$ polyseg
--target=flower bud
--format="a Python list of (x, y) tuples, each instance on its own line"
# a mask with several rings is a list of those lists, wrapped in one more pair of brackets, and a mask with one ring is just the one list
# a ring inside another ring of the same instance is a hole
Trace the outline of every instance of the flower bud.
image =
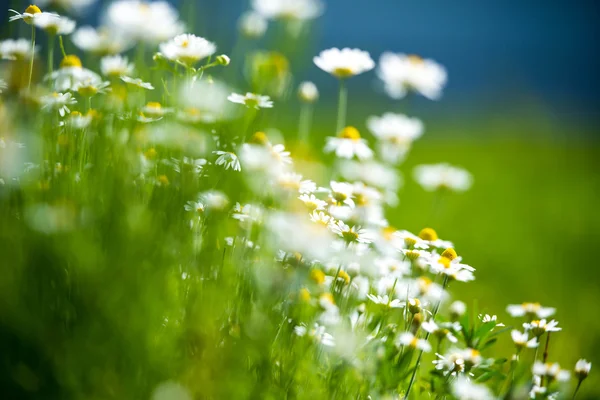
[(66, 55), (63, 59), (60, 64), (60, 68), (76, 67), (80, 68), (82, 67), (82, 63), (80, 59), (75, 55)]
[(574, 369), (575, 374), (579, 381), (582, 381), (587, 378), (591, 369), (592, 363), (584, 359), (581, 359), (577, 361), (577, 362)]
[(217, 64), (225, 66), (229, 65), (231, 60), (230, 59), (227, 55), (223, 54), (216, 57)]
[(298, 95), (301, 101), (308, 103), (313, 103), (318, 100), (319, 94), (318, 90), (315, 84), (309, 81), (305, 81), (300, 84), (298, 88)]
[(451, 320), (455, 321), (457, 320), (464, 315), (466, 311), (466, 304), (460, 301), (454, 301), (450, 306), (449, 311)]
[(414, 298), (408, 300), (408, 309), (410, 313), (415, 314), (419, 313), (421, 310), (421, 303), (419, 299)]
[(425, 228), (420, 231), (419, 236), (420, 238), (424, 240), (433, 241), (438, 240), (438, 236), (435, 230), (431, 228)]

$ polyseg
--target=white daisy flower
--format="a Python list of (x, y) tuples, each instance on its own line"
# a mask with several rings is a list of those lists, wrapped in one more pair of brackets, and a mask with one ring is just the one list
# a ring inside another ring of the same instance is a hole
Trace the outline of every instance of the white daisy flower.
[(39, 28), (42, 29), (51, 35), (59, 35), (63, 36), (71, 34), (74, 30), (76, 25), (74, 21), (66, 17), (60, 16), (55, 14), (45, 13), (41, 13), (38, 17), (34, 19), (34, 25)]
[(485, 385), (479, 384), (473, 382), (465, 376), (459, 376), (452, 384), (452, 393), (457, 399), (464, 400), (493, 400), (496, 398), (490, 390)]
[(252, 0), (252, 6), (255, 11), (264, 17), (270, 19), (301, 20), (308, 20), (316, 18), (322, 14), (324, 7), (320, 0)]
[(581, 359), (577, 361), (577, 362), (574, 369), (575, 375), (579, 381), (581, 381), (585, 379), (589, 375), (592, 365), (592, 363), (584, 359)]
[(238, 22), (238, 26), (241, 33), (245, 36), (251, 38), (258, 38), (262, 37), (265, 33), (268, 27), (268, 23), (266, 19), (260, 14), (256, 12), (250, 11), (245, 13), (239, 18)]
[(538, 361), (536, 361), (533, 366), (532, 369), (533, 374), (538, 376), (545, 377), (549, 378), (550, 380), (554, 380), (562, 382), (569, 380), (570, 376), (569, 371), (563, 370), (559, 367), (561, 366), (557, 363), (545, 363)]
[(306, 336), (312, 339), (316, 342), (325, 346), (330, 347), (335, 346), (335, 341), (333, 336), (325, 331), (325, 327), (315, 323), (313, 327), (309, 329), (303, 324), (294, 327), (294, 331), (296, 335), (301, 337)]
[(243, 207), (240, 203), (236, 203), (233, 210), (231, 217), (242, 222), (250, 221), (257, 223), (262, 221), (264, 212), (260, 206), (252, 204), (245, 204)]
[(433, 191), (443, 189), (447, 189), (460, 192), (468, 190), (472, 184), (472, 177), (470, 173), (463, 169), (443, 163), (442, 164), (426, 165), (421, 165), (414, 168), (414, 178), (426, 191)]
[(206, 206), (199, 200), (197, 201), (188, 201), (184, 206), (185, 211), (192, 212), (200, 214), (204, 213)]
[(7, 88), (8, 87), (6, 81), (2, 79), (0, 79), (0, 95), (3, 91), (3, 90)]
[(154, 90), (154, 88), (152, 84), (147, 82), (145, 82), (138, 78), (134, 78), (126, 76), (121, 76), (121, 80), (129, 84), (143, 89), (150, 90)]
[(330, 185), (331, 189), (323, 189), (328, 192), (332, 203), (339, 205), (344, 204), (354, 208), (355, 204), (352, 199), (354, 196), (354, 186), (346, 182), (342, 182), (330, 181)]
[(464, 352), (459, 349), (450, 349), (444, 356), (436, 352), (437, 359), (432, 362), (437, 370), (442, 371), (446, 375), (451, 375), (456, 376), (461, 373), (465, 371), (465, 365)]
[(465, 303), (457, 300), (452, 303), (449, 308), (449, 312), (451, 317), (455, 320), (463, 316), (466, 312), (467, 308)]
[(83, 26), (76, 30), (71, 37), (72, 42), (81, 50), (102, 55), (112, 55), (124, 52), (131, 47), (132, 43), (131, 41), (118, 34), (114, 31), (107, 27), (101, 27), (97, 29), (90, 26)]
[(117, 33), (131, 40), (155, 44), (165, 41), (183, 32), (184, 28), (183, 23), (179, 21), (179, 17), (176, 9), (166, 1), (160, 1), (150, 2), (131, 0), (124, 0), (111, 3), (107, 9), (105, 17), (106, 24)]
[(249, 108), (253, 108), (257, 109), (264, 108), (273, 108), (273, 103), (268, 96), (258, 95), (249, 92), (244, 95), (233, 93), (227, 98), (230, 102), (242, 104)]
[(81, 130), (89, 127), (93, 120), (93, 116), (89, 114), (83, 115), (78, 112), (71, 112), (71, 113), (66, 120), (66, 124), (74, 129)]
[(424, 352), (431, 352), (431, 346), (427, 340), (421, 339), (409, 332), (405, 332), (400, 334), (396, 342), (397, 346), (409, 346), (410, 348), (420, 350)]
[(100, 61), (100, 69), (103, 75), (114, 78), (130, 75), (133, 71), (134, 67), (132, 63), (129, 63), (128, 58), (124, 56), (118, 55), (108, 56), (103, 57)]
[(305, 81), (300, 83), (298, 87), (298, 96), (300, 100), (306, 103), (313, 103), (317, 101), (319, 96), (319, 92), (317, 86), (313, 82)]
[(370, 131), (379, 141), (379, 151), (382, 157), (386, 162), (397, 163), (402, 160), (410, 148), (414, 140), (418, 139), (423, 133), (423, 124), (419, 119), (408, 117), (402, 114), (386, 113), (379, 117), (373, 116), (368, 118), (367, 122), (367, 126)]
[(276, 180), (278, 185), (284, 189), (292, 190), (302, 194), (313, 193), (316, 189), (316, 185), (313, 181), (309, 180), (302, 180), (303, 176), (299, 174), (291, 172), (286, 172), (279, 175)]
[(199, 194), (199, 200), (205, 204), (206, 208), (214, 210), (221, 211), (227, 207), (229, 203), (229, 199), (224, 193), (217, 190), (209, 190)]
[(101, 76), (88, 69), (82, 67), (81, 59), (74, 55), (67, 55), (62, 60), (59, 69), (45, 76), (43, 80), (50, 80), (55, 90), (60, 92), (68, 90), (75, 91), (76, 89), (76, 85), (81, 82), (91, 82), (98, 83), (102, 82)]
[(179, 89), (178, 98), (181, 104), (181, 110), (178, 114), (179, 119), (192, 123), (202, 122), (207, 123), (212, 123), (230, 118), (234, 116), (235, 106), (229, 102), (227, 98), (231, 91), (226, 85), (218, 81), (214, 81), (200, 80), (202, 81), (184, 82)]
[(321, 210), (325, 210), (327, 203), (326, 201), (319, 199), (313, 194), (303, 193), (305, 194), (301, 194), (298, 198), (299, 199), (312, 211)]
[(88, 10), (97, 0), (37, 0), (36, 2), (38, 6), (43, 7), (50, 5), (55, 5), (74, 13), (80, 13)]
[(507, 312), (513, 317), (520, 317), (527, 316), (533, 318), (539, 318), (537, 319), (547, 318), (551, 316), (555, 313), (556, 309), (551, 307), (542, 307), (540, 303), (527, 302), (517, 305), (511, 305), (507, 306)]
[(40, 99), (43, 105), (41, 109), (46, 109), (57, 110), (62, 118), (63, 117), (70, 112), (69, 106), (77, 103), (77, 100), (73, 97), (72, 93), (59, 93), (55, 92), (51, 94), (44, 96)]
[(311, 221), (317, 224), (321, 225), (325, 227), (329, 227), (334, 224), (336, 223), (335, 219), (331, 216), (321, 211), (317, 211), (315, 210), (309, 216)]
[(40, 18), (44, 18), (49, 15), (52, 16), (57, 16), (57, 14), (45, 12), (42, 12), (38, 6), (34, 5), (29, 5), (23, 13), (19, 13), (19, 12), (13, 9), (7, 10), (15, 15), (9, 16), (9, 22), (17, 21), (18, 20), (22, 20), (29, 25), (34, 24), (36, 20)]
[(525, 330), (531, 332), (534, 336), (538, 337), (547, 332), (556, 332), (562, 330), (562, 328), (558, 327), (558, 321), (554, 320), (549, 321), (548, 323), (546, 319), (542, 319), (540, 320), (534, 320), (529, 323), (524, 323), (523, 326)]
[(160, 44), (159, 48), (163, 56), (172, 61), (179, 62), (189, 66), (191, 66), (203, 59), (214, 54), (216, 51), (216, 45), (201, 37), (191, 34), (182, 34), (177, 36), (165, 43)]
[[(6, 40), (0, 41), (0, 58), (8, 60), (30, 60), (32, 51), (31, 42), (26, 39), (8, 39)], [(36, 45), (34, 52), (35, 53), (40, 49)]]
[(496, 325), (495, 326), (503, 327), (506, 326), (502, 323), (497, 322), (497, 315), (481, 314), (477, 317), (484, 323), (492, 322)]
[(393, 233), (394, 237), (400, 239), (400, 241), (396, 241), (394, 242), (403, 245), (402, 249), (409, 248), (424, 250), (429, 248), (429, 243), (418, 236), (411, 233), (405, 230), (401, 230)]
[(335, 152), (336, 156), (342, 158), (351, 159), (356, 156), (360, 160), (364, 160), (372, 158), (373, 152), (369, 147), (366, 140), (362, 139), (358, 130), (354, 127), (348, 126), (339, 133), (337, 137), (328, 137), (324, 151), (328, 153), (331, 152)]
[(341, 50), (337, 48), (334, 48), (322, 51), (319, 55), (313, 58), (315, 65), (324, 71), (327, 72), (340, 79), (348, 78), (368, 71), (375, 67), (375, 63), (371, 58), (368, 52), (356, 49), (345, 48)]
[(367, 230), (363, 229), (359, 226), (354, 226), (350, 227), (343, 222), (339, 220), (336, 224), (332, 224), (330, 227), (332, 231), (349, 243), (371, 243), (372, 239), (370, 234)]
[(143, 108), (142, 106), (141, 112), (145, 115), (154, 118), (162, 117), (168, 114), (173, 112), (173, 108), (166, 108), (162, 107), (161, 103), (157, 102), (148, 102)]
[(377, 73), (380, 79), (383, 81), (385, 90), (390, 97), (397, 99), (404, 97), (411, 90), (416, 92), (430, 99), (434, 100), (440, 97), (447, 80), (447, 74), (444, 68), (432, 60), (426, 59), (413, 55), (397, 54), (386, 52), (381, 56)]
[(82, 96), (87, 97), (91, 97), (97, 94), (102, 93), (106, 93), (110, 84), (109, 82), (103, 81), (100, 77), (96, 76), (91, 76), (85, 79), (80, 79), (76, 82), (75, 82), (71, 88), (72, 91), (77, 92)]
[(394, 192), (401, 186), (402, 180), (400, 175), (395, 169), (374, 160), (363, 161), (349, 160), (339, 160), (339, 170), (344, 178), (350, 181), (361, 181), (368, 185)]
[(528, 332), (521, 332), (517, 330), (511, 330), (511, 337), (514, 343), (518, 349), (525, 348), (523, 347), (531, 348), (536, 348), (539, 344), (536, 337), (532, 339), (528, 339), (529, 337)]
[(388, 295), (387, 294), (382, 296), (371, 294), (367, 294), (367, 298), (377, 305), (381, 305), (388, 308), (402, 308), (403, 306), (402, 301), (398, 299), (390, 299)]
[(218, 151), (214, 151), (211, 153), (218, 155), (218, 157), (215, 162), (216, 165), (223, 165), (225, 169), (232, 169), (235, 171), (241, 171), (241, 167), (238, 156), (232, 152)]
[(444, 338), (448, 339), (452, 343), (456, 343), (459, 341), (450, 330), (444, 327), (437, 325), (433, 320), (429, 320), (422, 323), (421, 327), (426, 331), (436, 336), (441, 339)]
[(377, 257), (373, 262), (380, 276), (397, 278), (401, 278), (410, 272), (410, 263), (406, 261), (403, 261), (393, 257)]

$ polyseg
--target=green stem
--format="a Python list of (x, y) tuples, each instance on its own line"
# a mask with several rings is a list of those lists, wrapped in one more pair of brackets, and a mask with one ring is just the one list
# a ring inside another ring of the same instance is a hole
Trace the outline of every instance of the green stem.
[(339, 79), (339, 94), (337, 116), (336, 135), (340, 133), (344, 128), (346, 123), (347, 101), (347, 96), (348, 98), (346, 85), (344, 79)]
[(303, 104), (300, 109), (299, 132), (299, 141), (305, 144), (308, 140), (312, 123), (313, 109), (311, 104)]
[(67, 56), (64, 45), (62, 36), (59, 36), (59, 44), (63, 58)]
[(35, 25), (32, 25), (32, 29), (31, 50), (31, 56), (29, 68), (29, 70), (28, 90), (30, 89), (31, 85), (33, 70), (34, 59), (35, 53), (35, 36), (36, 32), (35, 29)]
[(53, 71), (54, 59), (54, 41), (55, 37), (53, 34), (49, 34), (48, 37), (48, 61), (47, 59), (48, 65), (48, 73), (52, 73)]
[(579, 380), (579, 381), (577, 385), (573, 394), (572, 400), (575, 400), (576, 398), (576, 396), (580, 388), (583, 381), (584, 380)]
[[(409, 384), (405, 395), (404, 400), (408, 399), (416, 377), (417, 372), (419, 368), (421, 359), (423, 354), (423, 350), (421, 350), (417, 359), (414, 370), (413, 370)], [(432, 313), (431, 319), (435, 322), (435, 318), (441, 304), (441, 300), (439, 300), (436, 305)], [(443, 289), (447, 288), (448, 280), (448, 276), (444, 276)], [(429, 331), (425, 336), (424, 340), (427, 341), (430, 335)]]

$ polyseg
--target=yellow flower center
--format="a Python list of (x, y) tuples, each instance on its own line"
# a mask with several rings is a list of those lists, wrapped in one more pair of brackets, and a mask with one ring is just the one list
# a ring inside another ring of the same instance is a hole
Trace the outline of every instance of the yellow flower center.
[(418, 342), (418, 338), (414, 337), (411, 341), (409, 345), (413, 348), (417, 348)]
[(259, 131), (254, 133), (250, 140), (250, 143), (265, 145), (269, 142), (267, 135), (263, 132)]
[(153, 148), (149, 148), (144, 154), (147, 159), (153, 159), (156, 157), (157, 153), (157, 151)]
[(167, 176), (165, 175), (161, 175), (157, 178), (159, 182), (159, 183), (163, 185), (167, 185), (169, 184), (169, 180)]
[(419, 258), (420, 254), (418, 251), (411, 251), (413, 250), (405, 252), (405, 255), (408, 259), (413, 261)]
[(417, 242), (415, 238), (410, 237), (406, 237), (404, 240), (405, 243), (407, 247), (411, 247), (415, 245)]
[(60, 67), (63, 68), (72, 67), (76, 67), (80, 68), (82, 67), (82, 63), (80, 59), (75, 55), (66, 55), (61, 62)]
[(161, 104), (158, 102), (148, 102), (146, 107), (148, 108), (157, 109), (161, 109)]
[(319, 284), (319, 285), (324, 283), (325, 281), (325, 273), (318, 269), (312, 269), (310, 273), (310, 277), (315, 283)]
[(431, 228), (425, 228), (420, 231), (419, 236), (420, 238), (424, 240), (433, 241), (438, 240), (438, 236), (435, 230)]
[(354, 74), (353, 70), (347, 67), (337, 67), (339, 68), (335, 68), (332, 72), (333, 75), (339, 78), (347, 78), (353, 76)]
[(358, 233), (352, 230), (348, 230), (350, 231), (346, 231), (342, 232), (342, 237), (348, 242), (353, 242), (358, 240)]
[(320, 300), (323, 301), (327, 302), (331, 304), (335, 304), (335, 302), (332, 294), (328, 292), (327, 293), (323, 293), (320, 297)]
[(338, 135), (339, 138), (342, 138), (354, 140), (359, 140), (361, 137), (359, 132), (356, 128), (352, 126), (345, 127)]
[(83, 115), (79, 112), (77, 111), (73, 111), (69, 114), (73, 117), (80, 117)]
[(450, 268), (451, 262), (452, 261), (448, 258), (441, 256), (438, 261), (439, 263), (439, 264), (443, 265), (446, 269)]
[(40, 8), (38, 6), (34, 5), (30, 5), (26, 8), (25, 13), (30, 14), (38, 14), (42, 12)]
[(452, 261), (453, 260), (457, 258), (458, 256), (456, 252), (453, 248), (448, 248), (440, 255)]
[(382, 233), (384, 238), (389, 241), (390, 240), (393, 238), (393, 235), (396, 231), (395, 227), (389, 226), (382, 229)]
[(349, 284), (350, 282), (350, 277), (345, 270), (340, 270), (338, 274), (338, 278), (340, 278), (344, 280), (345, 284)]
[(416, 64), (420, 64), (424, 62), (423, 58), (417, 55), (411, 54), (412, 55), (408, 55), (407, 58), (411, 63)]
[(309, 302), (311, 298), (310, 292), (309, 292), (307, 288), (302, 288), (299, 293), (300, 300), (304, 302)]
[(78, 88), (78, 93), (82, 96), (86, 97), (90, 97), (94, 95), (98, 92), (98, 90), (95, 86), (91, 85), (87, 86), (82, 86)]

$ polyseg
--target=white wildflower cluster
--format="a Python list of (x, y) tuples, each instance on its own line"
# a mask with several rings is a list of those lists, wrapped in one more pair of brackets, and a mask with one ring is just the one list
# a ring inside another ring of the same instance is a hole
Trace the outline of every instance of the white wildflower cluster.
[[(277, 394), (256, 398), (292, 397), (293, 371), (308, 363), (317, 373), (313, 380), (337, 380), (337, 374), (346, 374), (342, 385), (322, 398), (411, 398), (418, 389), (434, 398), (479, 399), (510, 398), (526, 390), (532, 398), (554, 398), (572, 374), (549, 360), (551, 338), (562, 329), (552, 317), (557, 310), (534, 303), (507, 306), (508, 314), (523, 321), (516, 328), (504, 326), (496, 315), (480, 314), (453, 297), (452, 290), (475, 280), (475, 270), (451, 242), (429, 227), (413, 232), (391, 226), (389, 211), (398, 205), (398, 191), (403, 182), (398, 169), (426, 128), (418, 118), (389, 111), (362, 121), (346, 116), (348, 86), (352, 77), (375, 70), (390, 98), (399, 99), (411, 93), (438, 100), (448, 79), (445, 69), (437, 62), (412, 55), (384, 53), (377, 64), (366, 51), (350, 48), (324, 50), (313, 59), (315, 66), (340, 81), (336, 131), (324, 138), (321, 170), (305, 167), (322, 155), (306, 143), (310, 158), (290, 146), (268, 118), (286, 98), (277, 89), (290, 83), (287, 57), (271, 52), (261, 63), (244, 87), (232, 90), (218, 74), (234, 60), (217, 53), (217, 43), (188, 32), (171, 3), (122, 0), (109, 3), (100, 27), (76, 27), (72, 19), (31, 6), (9, 18), (45, 31), (52, 45), (58, 36), (62, 50), (61, 64), (56, 69), (49, 50), (47, 71), (37, 83), (30, 68), (26, 93), (0, 80), (2, 98), (16, 103), (23, 96), (42, 111), (37, 124), (43, 156), (0, 178), (31, 190), (22, 214), (28, 229), (46, 235), (85, 230), (120, 208), (127, 209), (126, 217), (102, 226), (122, 226), (139, 237), (152, 237), (153, 246), (170, 248), (155, 261), (174, 265), (182, 283), (168, 275), (166, 293), (190, 302), (178, 308), (177, 333), (188, 322), (193, 327), (198, 299), (211, 311), (210, 333), (189, 339), (188, 351), (197, 355), (207, 348), (236, 349), (239, 342), (258, 342), (263, 334), (269, 336), (269, 350), (254, 348), (237, 361), (246, 368), (253, 353), (261, 353), (261, 363), (272, 367), (278, 386)], [(238, 24), (247, 39), (265, 35), (271, 19), (295, 29), (321, 15), (325, 5), (317, 0), (254, 0)], [(473, 185), (473, 177), (465, 169), (444, 164), (416, 166), (413, 178), (427, 191), (465, 192)], [(31, 65), (41, 52), (34, 42), (22, 38), (0, 41), (0, 56), (18, 68)], [(313, 130), (310, 113), (320, 97), (316, 84), (303, 81), (297, 91), (302, 106), (299, 131), (307, 140)], [(501, 335), (512, 338), (516, 352), (510, 362), (489, 350)], [(66, 34), (79, 50), (96, 56), (98, 61), (84, 67), (79, 56), (63, 52)], [(579, 384), (588, 376), (592, 364), (580, 359), (573, 373)], [(83, 10), (92, 2), (62, 2), (66, 9)], [(356, 127), (364, 121), (373, 139), (372, 143)], [(227, 302), (210, 298), (227, 292)], [(141, 52), (136, 57), (125, 52), (134, 47)], [(0, 153), (9, 150), (3, 138)], [(93, 254), (99, 258), (105, 254), (102, 248)], [(14, 123), (6, 124), (12, 136)]]

